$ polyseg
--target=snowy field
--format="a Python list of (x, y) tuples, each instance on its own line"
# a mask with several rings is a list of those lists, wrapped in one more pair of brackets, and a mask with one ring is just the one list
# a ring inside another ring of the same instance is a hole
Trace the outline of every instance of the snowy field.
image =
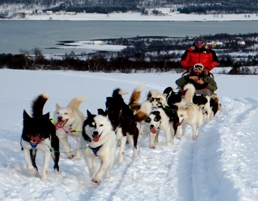
[[(33, 177), (28, 174), (20, 145), (20, 140), (23, 122), (22, 115), (24, 109), (30, 113), (31, 101), (38, 95), (46, 91), (50, 92), (50, 97), (44, 108), (44, 113), (50, 112), (52, 117), (56, 103), (65, 107), (73, 97), (86, 96), (87, 100), (81, 104), (80, 109), (85, 115), (87, 109), (94, 113), (100, 108), (104, 108), (106, 96), (110, 96), (113, 90), (119, 87), (129, 92), (123, 99), (128, 103), (130, 94), (135, 87), (141, 84), (146, 85), (141, 97), (141, 102), (146, 99), (147, 92), (151, 89), (155, 89), (161, 92), (168, 86), (175, 86), (175, 80), (182, 75), (171, 72), (163, 73), (142, 73), (132, 74), (110, 73), (111, 74), (67, 71), (32, 71), (0, 69), (1, 98), (0, 129), (0, 201), (81, 201), (85, 200), (96, 201), (233, 201), (255, 201), (258, 197), (258, 134), (258, 111), (257, 76), (237, 76), (214, 74), (219, 88), (216, 92), (220, 98), (222, 109), (211, 121), (201, 127), (199, 138), (192, 142), (190, 130), (180, 141), (176, 139), (174, 145), (170, 148), (166, 146), (165, 135), (161, 131), (160, 140), (155, 150), (149, 149), (148, 144), (149, 138), (147, 133), (139, 142), (139, 157), (134, 158), (131, 147), (126, 147), (124, 162), (115, 165), (111, 172), (111, 177), (106, 179), (99, 185), (92, 184), (85, 161), (81, 158), (70, 160), (61, 154), (59, 174), (54, 174), (51, 161), (48, 181), (43, 181), (38, 177)], [(43, 154), (39, 151), (37, 162), (40, 173), (43, 163)], [(72, 138), (68, 139), (74, 147), (76, 141)]]

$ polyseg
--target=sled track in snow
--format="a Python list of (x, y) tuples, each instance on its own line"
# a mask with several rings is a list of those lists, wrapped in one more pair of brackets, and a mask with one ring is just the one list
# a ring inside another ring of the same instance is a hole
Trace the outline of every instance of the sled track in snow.
[[(200, 132), (200, 137), (196, 142), (193, 149), (193, 177), (192, 181), (193, 185), (193, 200), (217, 200), (215, 199), (210, 199), (218, 192), (223, 194), (223, 189), (231, 189), (232, 193), (232, 197), (227, 198), (228, 193), (225, 193), (225, 197), (222, 199), (229, 200), (238, 200), (237, 195), (243, 190), (242, 185), (245, 180), (237, 170), (242, 168), (243, 170), (252, 172), (251, 168), (252, 166), (251, 161), (247, 161), (237, 152), (243, 152), (250, 151), (243, 140), (247, 136), (253, 137), (258, 140), (257, 134), (254, 132), (258, 130), (257, 124), (253, 126), (253, 119), (258, 119), (258, 103), (257, 99), (252, 99), (248, 98), (244, 99), (236, 99), (234, 100), (226, 98), (221, 98), (222, 109), (215, 117), (212, 121), (205, 125), (203, 127)], [(230, 163), (232, 157), (239, 157), (239, 164)], [(250, 127), (255, 127), (252, 134), (243, 132), (243, 130), (250, 131)], [(231, 176), (235, 177), (239, 177), (239, 183), (235, 183)], [(231, 155), (232, 151), (236, 153), (236, 155)], [(228, 143), (228, 139), (230, 139), (230, 144)]]

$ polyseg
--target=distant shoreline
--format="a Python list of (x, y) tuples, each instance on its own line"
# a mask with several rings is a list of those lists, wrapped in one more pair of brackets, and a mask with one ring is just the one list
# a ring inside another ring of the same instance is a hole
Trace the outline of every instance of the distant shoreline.
[(54, 14), (46, 14), (30, 15), (26, 15), (25, 18), (21, 18), (1, 19), (0, 20), (35, 20), (70, 21), (147, 21), (145, 22), (152, 21), (160, 22), (158, 21), (173, 22), (191, 22), (189, 21), (196, 22), (213, 22), (230, 21), (234, 22), (235, 21), (258, 21), (258, 15), (253, 13), (251, 14), (212, 14), (191, 14), (169, 13), (165, 16), (145, 15), (141, 15), (141, 13), (129, 12), (127, 13), (111, 13), (107, 14), (89, 13), (78, 13), (74, 15), (65, 14), (61, 15)]

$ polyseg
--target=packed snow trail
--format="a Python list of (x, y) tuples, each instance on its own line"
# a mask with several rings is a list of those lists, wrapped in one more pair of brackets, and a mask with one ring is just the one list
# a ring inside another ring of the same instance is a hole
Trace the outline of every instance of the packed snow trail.
[[(250, 198), (246, 197), (246, 191), (243, 197), (241, 196), (242, 192), (248, 190), (243, 187), (254, 179), (242, 177), (248, 173), (242, 174), (241, 171), (253, 173), (251, 175), (258, 173), (257, 169), (255, 166), (256, 162), (245, 157), (247, 155), (253, 155), (251, 158), (257, 159), (257, 150), (254, 146), (250, 146), (250, 137), (252, 142), (257, 142), (258, 138), (257, 132), (258, 126), (252, 121), (258, 119), (258, 104), (256, 99), (249, 98), (232, 100), (227, 98), (221, 98), (222, 106), (222, 111), (210, 122), (203, 127), (201, 136), (196, 142), (194, 147), (193, 168), (193, 174), (194, 200), (210, 200), (214, 201), (219, 200), (252, 200), (254, 195), (251, 191), (247, 193)], [(257, 186), (257, 181), (251, 185)]]

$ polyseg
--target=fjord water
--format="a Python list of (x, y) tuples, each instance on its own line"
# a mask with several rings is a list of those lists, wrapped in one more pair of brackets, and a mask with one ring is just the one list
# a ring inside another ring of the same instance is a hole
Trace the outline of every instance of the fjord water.
[(43, 54), (68, 53), (72, 51), (79, 52), (83, 52), (83, 50), (69, 49), (59, 49), (58, 42), (61, 41), (84, 41), (98, 39), (117, 38), (124, 37), (122, 38), (141, 36), (158, 36), (179, 37), (183, 37), (187, 36), (192, 37), (200, 35), (215, 34), (221, 33), (236, 34), (252, 33), (257, 32), (258, 21), (243, 21), (209, 22), (190, 22), (148, 21), (56, 21), (48, 20), (44, 21), (12, 20), (0, 20), (0, 34), (1, 38), (0, 43), (0, 53), (9, 53), (16, 54), (20, 52), (20, 49), (30, 50), (36, 47), (41, 49)]

